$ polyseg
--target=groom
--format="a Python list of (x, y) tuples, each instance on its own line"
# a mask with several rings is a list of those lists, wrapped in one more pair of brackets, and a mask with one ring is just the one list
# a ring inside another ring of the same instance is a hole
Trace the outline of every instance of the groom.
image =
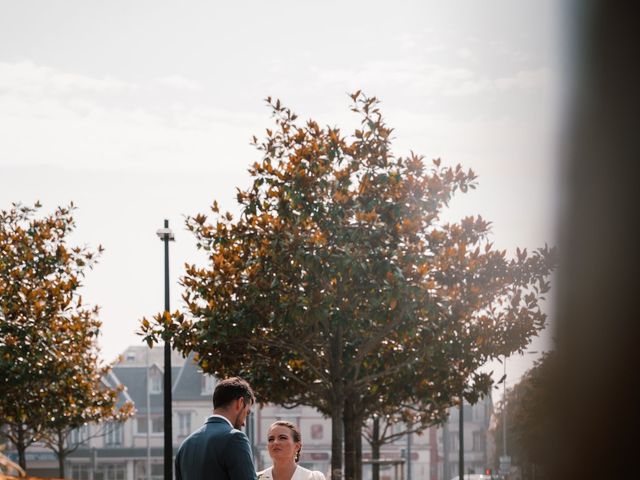
[(255, 401), (255, 397), (249, 383), (237, 376), (220, 381), (216, 386), (213, 395), (213, 415), (209, 417), (203, 426), (186, 438), (180, 447), (175, 460), (176, 480), (256, 480), (255, 468), (252, 460), (250, 444), (246, 435), (239, 429), (245, 425), (245, 421)]

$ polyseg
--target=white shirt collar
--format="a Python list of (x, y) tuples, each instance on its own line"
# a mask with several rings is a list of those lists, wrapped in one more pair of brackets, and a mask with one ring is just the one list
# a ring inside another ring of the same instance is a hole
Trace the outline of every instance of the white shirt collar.
[(232, 429), (235, 428), (231, 422), (230, 421), (230, 420), (223, 416), (218, 414), (213, 414), (209, 417), (212, 418), (219, 418), (223, 419), (230, 425)]

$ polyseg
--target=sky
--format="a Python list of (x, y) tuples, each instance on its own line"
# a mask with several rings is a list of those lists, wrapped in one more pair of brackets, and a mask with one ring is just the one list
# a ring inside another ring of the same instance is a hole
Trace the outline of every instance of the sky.
[[(181, 307), (179, 280), (185, 264), (206, 262), (184, 225), (185, 216), (206, 212), (215, 199), (223, 209), (236, 212), (235, 190), (249, 186), (247, 168), (261, 156), (250, 144), (251, 135), (262, 137), (271, 120), (264, 98), (278, 98), (302, 117), (351, 132), (356, 125), (348, 94), (358, 90), (379, 98), (388, 125), (394, 128), (393, 151), (397, 156), (413, 152), (472, 169), (479, 175), (479, 188), (453, 201), (447, 214), (452, 220), (476, 213), (492, 222), (494, 245), (514, 253), (516, 247), (535, 248), (555, 243), (559, 182), (558, 152), (562, 134), (563, 68), (562, 4), (554, 0), (416, 1), (250, 0), (239, 2), (86, 1), (0, 1), (0, 209), (10, 208), (12, 202), (43, 202), (43, 213), (73, 201), (78, 226), (71, 239), (75, 244), (106, 247), (98, 265), (85, 277), (83, 302), (101, 305), (102, 334), (100, 341), (102, 357), (110, 362), (129, 345), (141, 343), (135, 332), (140, 319), (163, 310), (163, 246), (154, 233), (168, 219), (177, 239), (170, 247), (171, 309)], [(515, 356), (506, 363), (509, 383), (515, 382), (540, 354)], [(533, 353), (552, 348), (550, 328), (529, 347)]]

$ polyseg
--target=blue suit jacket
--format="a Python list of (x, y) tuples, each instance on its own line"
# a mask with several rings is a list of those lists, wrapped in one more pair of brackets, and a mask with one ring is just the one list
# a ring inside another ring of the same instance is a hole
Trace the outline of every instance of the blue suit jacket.
[(175, 463), (176, 480), (256, 480), (256, 474), (251, 454), (250, 444), (246, 435), (239, 430), (235, 429), (223, 418), (213, 416), (208, 418), (204, 425), (184, 440), (176, 456)]

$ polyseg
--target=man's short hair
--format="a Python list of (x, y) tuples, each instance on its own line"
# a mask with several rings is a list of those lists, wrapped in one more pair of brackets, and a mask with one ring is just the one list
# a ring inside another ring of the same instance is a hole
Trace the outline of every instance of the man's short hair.
[(241, 397), (245, 399), (245, 401), (251, 404), (255, 403), (255, 395), (249, 383), (241, 378), (237, 377), (232, 377), (220, 381), (215, 387), (213, 395), (213, 405), (214, 409), (227, 407), (230, 404), (237, 399)]

